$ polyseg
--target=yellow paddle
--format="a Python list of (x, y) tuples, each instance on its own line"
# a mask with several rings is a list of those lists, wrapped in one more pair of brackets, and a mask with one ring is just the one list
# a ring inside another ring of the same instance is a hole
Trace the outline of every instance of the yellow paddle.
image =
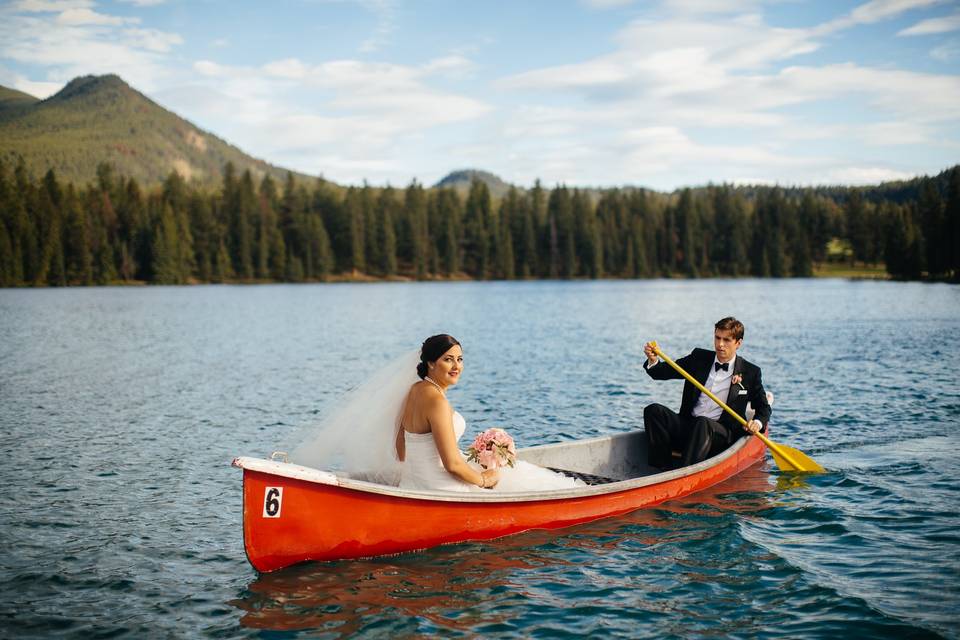
[[(826, 471), (823, 467), (799, 450), (783, 445), (778, 445), (759, 432), (754, 434), (768, 447), (779, 469), (783, 471), (818, 472)], [(651, 344), (655, 353), (668, 364), (744, 426), (748, 425), (747, 421), (729, 407), (660, 350), (657, 344), (654, 340)]]

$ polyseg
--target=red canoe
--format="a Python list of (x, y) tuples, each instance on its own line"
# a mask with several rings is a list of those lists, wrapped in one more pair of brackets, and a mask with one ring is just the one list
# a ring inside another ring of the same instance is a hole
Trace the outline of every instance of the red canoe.
[(414, 491), (369, 482), (285, 462), (247, 457), (236, 458), (232, 464), (243, 469), (243, 522), (245, 551), (252, 566), (263, 573), (302, 562), (361, 558), (419, 550), (450, 543), (491, 539), (534, 529), (555, 529), (625, 513), (688, 495), (731, 477), (761, 460), (766, 450), (758, 438), (742, 437), (733, 446), (700, 464), (662, 473), (646, 465), (646, 442), (642, 431), (592, 439), (533, 447), (518, 451), (518, 457), (529, 462), (579, 475), (589, 482), (588, 486), (561, 490), (514, 493), (479, 492), (465, 493)]

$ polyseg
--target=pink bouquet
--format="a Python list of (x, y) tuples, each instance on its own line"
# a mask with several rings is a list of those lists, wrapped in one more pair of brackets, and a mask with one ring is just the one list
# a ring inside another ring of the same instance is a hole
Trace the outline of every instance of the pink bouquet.
[(516, 460), (516, 451), (514, 440), (501, 428), (490, 428), (479, 434), (467, 451), (469, 461), (477, 462), (485, 469), (501, 467), (505, 465), (513, 467)]

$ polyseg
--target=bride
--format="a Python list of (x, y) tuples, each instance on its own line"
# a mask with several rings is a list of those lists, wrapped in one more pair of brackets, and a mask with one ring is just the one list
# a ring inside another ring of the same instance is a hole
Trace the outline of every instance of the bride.
[(467, 426), (463, 416), (452, 408), (446, 397), (446, 390), (457, 383), (463, 371), (463, 356), (461, 344), (449, 334), (439, 334), (424, 340), (416, 370), (421, 381), (411, 385), (399, 414), (396, 441), (397, 458), (402, 462), (399, 486), (405, 488), (431, 490), (466, 491), (497, 488), (502, 491), (526, 491), (567, 488), (584, 485), (582, 481), (518, 460), (514, 466), (500, 469), (483, 469), (478, 465), (468, 463), (457, 445)]
[(442, 334), (428, 338), (423, 344), (416, 370), (421, 381), (411, 386), (400, 413), (396, 442), (397, 457), (402, 463), (399, 487), (417, 489), (467, 491), (470, 485), (486, 488), (496, 486), (500, 478), (497, 469), (479, 470), (469, 465), (458, 448), (458, 441), (465, 431), (465, 421), (461, 414), (453, 410), (446, 398), (446, 389), (456, 384), (463, 369), (462, 347), (453, 336)]
[(466, 492), (490, 489), (497, 491), (534, 491), (585, 486), (582, 481), (518, 460), (513, 468), (485, 469), (468, 461), (457, 445), (467, 428), (463, 416), (452, 408), (446, 397), (446, 391), (458, 382), (464, 368), (462, 346), (453, 336), (439, 334), (425, 340), (420, 350), (396, 360), (348, 395), (337, 410), (328, 417), (313, 439), (293, 451), (290, 457), (292, 462), (312, 467), (342, 469), (348, 476), (410, 489)]

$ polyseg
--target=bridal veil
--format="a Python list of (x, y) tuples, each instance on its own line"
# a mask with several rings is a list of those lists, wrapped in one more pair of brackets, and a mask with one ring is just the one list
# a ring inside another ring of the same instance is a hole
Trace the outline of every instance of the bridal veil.
[(308, 433), (306, 438), (289, 456), (290, 462), (314, 468), (344, 472), (353, 477), (381, 484), (397, 485), (401, 466), (394, 449), (401, 411), (410, 386), (420, 380), (415, 369), (420, 358), (420, 350), (416, 349), (390, 362), (367, 380), (351, 390), (335, 403), (324, 419)]

